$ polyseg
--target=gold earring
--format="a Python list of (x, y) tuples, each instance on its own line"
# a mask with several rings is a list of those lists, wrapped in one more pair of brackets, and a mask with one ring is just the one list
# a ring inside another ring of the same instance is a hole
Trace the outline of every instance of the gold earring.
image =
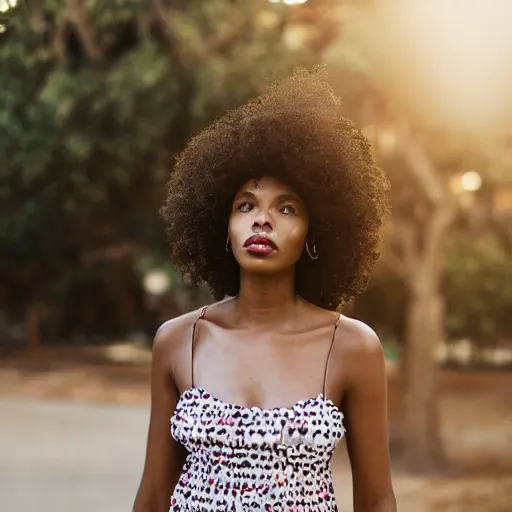
[(307, 239), (306, 244), (306, 250), (309, 256), (312, 260), (317, 260), (319, 256), (315, 244), (312, 245), (313, 250), (311, 253), (309, 246), (309, 242)]
[(227, 237), (225, 249), (226, 249), (226, 252), (229, 252), (229, 245), (230, 239), (229, 234)]

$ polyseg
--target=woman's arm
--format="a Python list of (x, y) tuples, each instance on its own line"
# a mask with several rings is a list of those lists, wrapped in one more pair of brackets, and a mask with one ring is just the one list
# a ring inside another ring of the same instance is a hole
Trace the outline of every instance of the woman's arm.
[(134, 503), (133, 512), (168, 512), (170, 504), (170, 497), (180, 475), (185, 459), (186, 450), (170, 436), (170, 419), (174, 411), (179, 395), (170, 370), (173, 329), (164, 325), (157, 334), (153, 349), (151, 376), (151, 410), (145, 462), (141, 482)]
[(349, 369), (347, 377), (347, 387), (344, 395), (343, 406), (346, 420), (348, 452), (352, 469), (354, 512), (396, 512), (397, 507), (392, 485), (390, 468), (387, 408), (387, 383), (384, 353), (380, 342), (373, 330), (358, 322), (349, 342), (349, 360), (343, 366)]

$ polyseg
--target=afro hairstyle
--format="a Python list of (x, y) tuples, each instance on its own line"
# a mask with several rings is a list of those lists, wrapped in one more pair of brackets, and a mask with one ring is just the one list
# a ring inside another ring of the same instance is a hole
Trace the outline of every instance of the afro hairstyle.
[(196, 284), (202, 282), (207, 284), (216, 300), (237, 295), (240, 283), (240, 268), (231, 251), (226, 251), (228, 222), (235, 194), (246, 181), (267, 176), (275, 178), (294, 188), (306, 202), (310, 218), (309, 241), (314, 241), (319, 258), (313, 261), (305, 252), (296, 266), (296, 293), (306, 300), (320, 307), (333, 310), (348, 302), (365, 289), (371, 272), (379, 256), (382, 227), (388, 211), (388, 180), (373, 158), (370, 144), (352, 122), (342, 116), (341, 102), (328, 83), (323, 69), (308, 70), (298, 69), (288, 78), (273, 84), (256, 98), (229, 112), (192, 138), (176, 160), (167, 188), (167, 196), (160, 212), (167, 226), (167, 234), (171, 245), (170, 258), (173, 265)]

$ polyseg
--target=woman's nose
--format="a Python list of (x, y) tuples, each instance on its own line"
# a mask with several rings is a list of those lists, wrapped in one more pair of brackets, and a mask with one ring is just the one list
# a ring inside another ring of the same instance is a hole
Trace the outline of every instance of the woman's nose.
[(270, 216), (266, 210), (261, 209), (257, 214), (254, 220), (253, 225), (253, 231), (256, 232), (263, 231), (267, 232), (272, 231), (273, 228)]

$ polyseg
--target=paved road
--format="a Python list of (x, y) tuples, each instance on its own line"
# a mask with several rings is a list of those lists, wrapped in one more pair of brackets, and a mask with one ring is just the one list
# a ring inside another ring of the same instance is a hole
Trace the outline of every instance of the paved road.
[[(147, 429), (148, 411), (146, 407), (135, 407), (21, 399), (0, 398), (0, 512), (130, 512), (134, 495), (141, 475)], [(344, 502), (348, 496), (350, 482), (343, 477), (343, 501), (338, 500), (343, 510), (348, 510)]]
[(148, 410), (143, 407), (134, 407), (0, 398), (0, 512), (129, 512), (140, 477), (144, 455), (148, 416)]

